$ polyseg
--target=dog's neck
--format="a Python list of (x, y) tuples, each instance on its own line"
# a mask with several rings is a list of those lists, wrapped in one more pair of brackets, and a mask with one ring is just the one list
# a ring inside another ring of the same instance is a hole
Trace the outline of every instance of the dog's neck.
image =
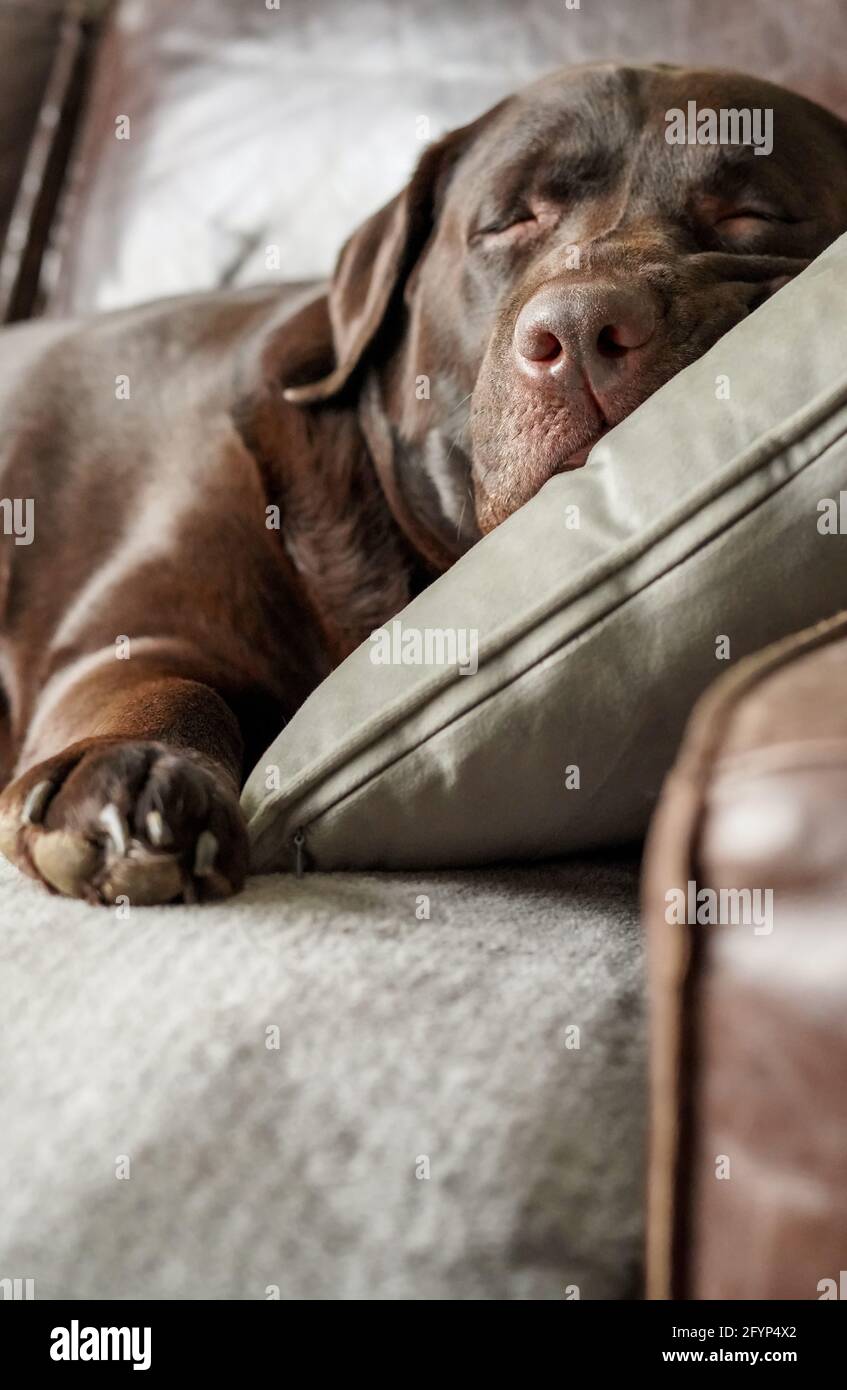
[(437, 507), (420, 494), (427, 477), (417, 458), (402, 443), (384, 405), (384, 387), (375, 369), (365, 369), (338, 397), (314, 406), (298, 406), (283, 399), (283, 387), (320, 376), (332, 365), (332, 343), (325, 298), (317, 298), (279, 321), (266, 323), (244, 353), (240, 373), (242, 390), (233, 421), (259, 469), (267, 505), (277, 517), (281, 544), (294, 572), (292, 576), (314, 613), (333, 663), (339, 660), (402, 609), (425, 586), (454, 563), (467, 545), (438, 523)]
[(293, 406), (284, 401), (278, 381), (265, 379), (259, 387), (240, 399), (233, 421), (259, 472), (270, 530), (276, 532), (292, 577), (313, 614), (324, 641), (330, 663), (334, 665), (403, 608), (435, 576), (436, 568), (417, 542), (413, 524), (407, 531), (402, 503), (392, 506), (391, 479), (384, 484), (354, 404), (334, 403), (311, 408)]
[(386, 483), (355, 410), (325, 406), (306, 411), (309, 421), (296, 423), (308, 433), (311, 449), (283, 461), (284, 495), (282, 528), (285, 546), (324, 630), (330, 635), (335, 656), (345, 655), (400, 611), (437, 573), (418, 544), (413, 527), (407, 529), (401, 504), (396, 511), (390, 478)]
[(361, 388), (358, 416), (377, 478), (395, 521), (415, 553), (431, 571), (433, 576), (445, 572), (459, 557), (463, 549), (457, 544), (451, 548), (436, 528), (428, 523), (424, 510), (413, 505), (403, 484), (398, 465), (398, 441), (383, 404), (381, 385), (376, 370), (368, 370)]

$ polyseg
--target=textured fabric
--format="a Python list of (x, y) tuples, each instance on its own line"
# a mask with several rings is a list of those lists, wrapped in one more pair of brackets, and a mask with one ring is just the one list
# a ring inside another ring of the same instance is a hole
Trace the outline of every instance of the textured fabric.
[[(601, 440), (582, 470), (553, 477), (533, 499), (477, 545), (390, 624), (383, 654), (370, 638), (315, 690), (260, 761), (244, 789), (256, 869), (290, 868), (296, 836), (317, 868), (448, 866), (554, 854), (634, 839), (642, 834), (693, 703), (726, 664), (845, 606), (847, 585), (842, 536), (822, 532), (822, 498), (837, 503), (847, 471), (847, 317), (831, 313), (847, 292), (847, 236)], [(440, 635), (453, 631), (457, 651), (477, 633), (479, 670), (463, 675)], [(422, 644), (430, 634), (431, 660), (401, 665), (403, 633)], [(762, 343), (783, 345), (777, 358), (762, 350)]]
[[(563, 1298), (570, 1284), (585, 1298), (633, 1296), (639, 1290), (644, 1092), (641, 950), (636, 901), (636, 863), (600, 859), (567, 865), (426, 877), (324, 876), (254, 880), (243, 897), (217, 907), (134, 909), (131, 919), (52, 897), (0, 865), (0, 1021), (3, 1054), (0, 1277), (33, 1278), (37, 1298), (264, 1298), (274, 1284), (283, 1298)], [(429, 896), (429, 920), (419, 919), (421, 893)], [(279, 1028), (279, 1050), (265, 1046), (272, 1027)]]
[[(732, 66), (786, 84), (847, 116), (843, 63), (846, 29), (843, 4), (821, 0), (648, 0), (585, 0), (577, 10), (558, 0), (281, 0), (277, 10), (251, 0), (118, 0), (110, 33), (101, 48), (73, 180), (57, 240), (52, 312), (73, 314), (116, 307), (186, 289), (325, 276), (348, 232), (401, 187), (427, 141), (476, 116), (512, 90), (557, 65), (607, 60)], [(116, 140), (116, 117), (130, 117), (130, 139)]]

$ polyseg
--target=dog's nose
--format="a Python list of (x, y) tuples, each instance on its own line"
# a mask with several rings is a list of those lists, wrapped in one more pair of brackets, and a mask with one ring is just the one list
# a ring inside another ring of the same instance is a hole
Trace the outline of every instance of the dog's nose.
[(614, 388), (635, 366), (638, 349), (644, 347), (654, 335), (659, 315), (650, 291), (639, 287), (587, 282), (556, 281), (547, 283), (526, 302), (517, 318), (514, 331), (514, 345), (519, 369), (538, 384), (572, 388), (587, 383), (597, 397)]

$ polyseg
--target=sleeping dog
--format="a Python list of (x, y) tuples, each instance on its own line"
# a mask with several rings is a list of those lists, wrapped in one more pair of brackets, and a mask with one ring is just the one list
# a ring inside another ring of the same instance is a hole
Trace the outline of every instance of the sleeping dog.
[[(330, 285), (193, 296), (119, 312), (82, 324), (33, 323), (0, 336), (3, 443), (0, 458), (0, 849), (54, 891), (102, 902), (154, 903), (224, 896), (240, 888), (247, 868), (247, 839), (238, 799), (242, 776), (316, 684), (355, 646), (559, 472), (584, 466), (595, 441), (800, 271), (847, 227), (847, 127), (829, 112), (767, 83), (725, 72), (606, 65), (555, 72), (427, 148), (407, 187), (346, 242)], [(743, 113), (766, 113), (773, 149), (744, 136)]]

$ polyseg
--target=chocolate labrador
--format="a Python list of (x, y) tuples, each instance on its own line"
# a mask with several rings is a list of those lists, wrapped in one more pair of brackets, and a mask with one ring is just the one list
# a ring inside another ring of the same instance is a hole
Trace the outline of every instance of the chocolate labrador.
[(558, 472), (583, 466), (594, 442), (797, 273), (847, 227), (847, 127), (827, 111), (770, 84), (733, 73), (609, 65), (556, 72), (426, 149), (407, 188), (359, 228), (343, 248), (329, 289), (268, 290), (179, 298), (77, 324), (30, 324), (2, 334), (2, 550), (0, 554), (0, 786), (0, 848), (52, 890), (98, 902), (156, 903), (227, 895), (242, 885), (249, 856), (238, 796), (242, 775), (309, 693), (341, 658)]

